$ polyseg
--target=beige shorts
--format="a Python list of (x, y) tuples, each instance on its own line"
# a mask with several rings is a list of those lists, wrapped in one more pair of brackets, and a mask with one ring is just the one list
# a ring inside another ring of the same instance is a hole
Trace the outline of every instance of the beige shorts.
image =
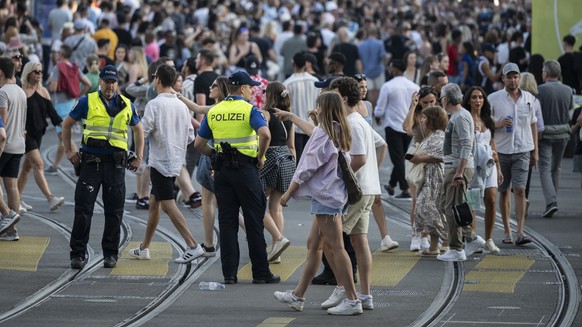
[(384, 72), (377, 77), (373, 79), (369, 77), (367, 79), (367, 86), (368, 90), (380, 90), (382, 86), (385, 82), (385, 77)]
[(353, 205), (348, 206), (348, 213), (344, 216), (343, 221), (343, 232), (349, 235), (366, 234), (368, 233), (369, 223), (369, 217), (372, 205), (373, 205), (375, 197), (374, 195), (363, 195), (361, 200), (357, 203)]

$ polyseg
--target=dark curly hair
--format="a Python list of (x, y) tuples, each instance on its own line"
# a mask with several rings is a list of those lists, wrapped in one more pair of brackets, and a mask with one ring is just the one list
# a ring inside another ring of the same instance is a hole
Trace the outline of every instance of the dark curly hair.
[(347, 97), (347, 102), (348, 106), (353, 107), (357, 105), (361, 99), (361, 95), (358, 83), (355, 78), (349, 77), (340, 77), (333, 80), (330, 86), (330, 90), (337, 89), (342, 97)]

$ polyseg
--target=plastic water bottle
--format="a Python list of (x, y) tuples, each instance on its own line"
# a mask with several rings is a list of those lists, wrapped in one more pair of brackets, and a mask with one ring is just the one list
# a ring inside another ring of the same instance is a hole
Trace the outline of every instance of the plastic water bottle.
[[(506, 126), (506, 132), (508, 133), (512, 133), (512, 125), (510, 126)], [(511, 116), (507, 116), (508, 119), (513, 120), (513, 117)]]
[(217, 290), (221, 290), (225, 288), (225, 285), (222, 284), (217, 282), (200, 282), (199, 285), (200, 290), (212, 290), (210, 291)]

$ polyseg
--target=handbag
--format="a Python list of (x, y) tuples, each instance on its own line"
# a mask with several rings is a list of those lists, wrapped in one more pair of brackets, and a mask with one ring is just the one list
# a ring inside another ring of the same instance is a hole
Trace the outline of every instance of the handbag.
[(338, 165), (342, 173), (342, 178), (346, 186), (347, 191), (348, 195), (348, 204), (353, 205), (360, 201), (363, 195), (361, 188), (352, 169), (351, 168), (342, 152), (338, 150)]
[(473, 214), (470, 206), (467, 200), (466, 194), (463, 188), (463, 193), (465, 201), (452, 207), (453, 215), (456, 223), (458, 227), (463, 227), (471, 225), (473, 221)]
[[(408, 183), (413, 185), (418, 191), (422, 186), (425, 180), (424, 171), (425, 163), (419, 163), (413, 164), (408, 161), (406, 164), (406, 170), (405, 177)], [(426, 152), (420, 148), (420, 144), (417, 143), (413, 146), (411, 146), (408, 152), (414, 156), (424, 155)]]

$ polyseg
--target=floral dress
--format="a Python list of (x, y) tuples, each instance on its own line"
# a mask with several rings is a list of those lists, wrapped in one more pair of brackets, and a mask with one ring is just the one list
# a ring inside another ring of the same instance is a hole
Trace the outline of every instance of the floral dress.
[[(414, 215), (415, 232), (420, 233), (424, 233), (437, 234), (442, 240), (448, 240), (448, 229), (444, 213), (439, 208), (441, 193), (443, 187), (444, 169), (442, 162), (436, 163), (425, 163), (424, 170), (424, 182), (417, 192), (417, 200)], [(443, 154), (444, 132), (439, 129), (426, 137), (420, 145), (421, 150), (432, 157), (443, 160)]]

